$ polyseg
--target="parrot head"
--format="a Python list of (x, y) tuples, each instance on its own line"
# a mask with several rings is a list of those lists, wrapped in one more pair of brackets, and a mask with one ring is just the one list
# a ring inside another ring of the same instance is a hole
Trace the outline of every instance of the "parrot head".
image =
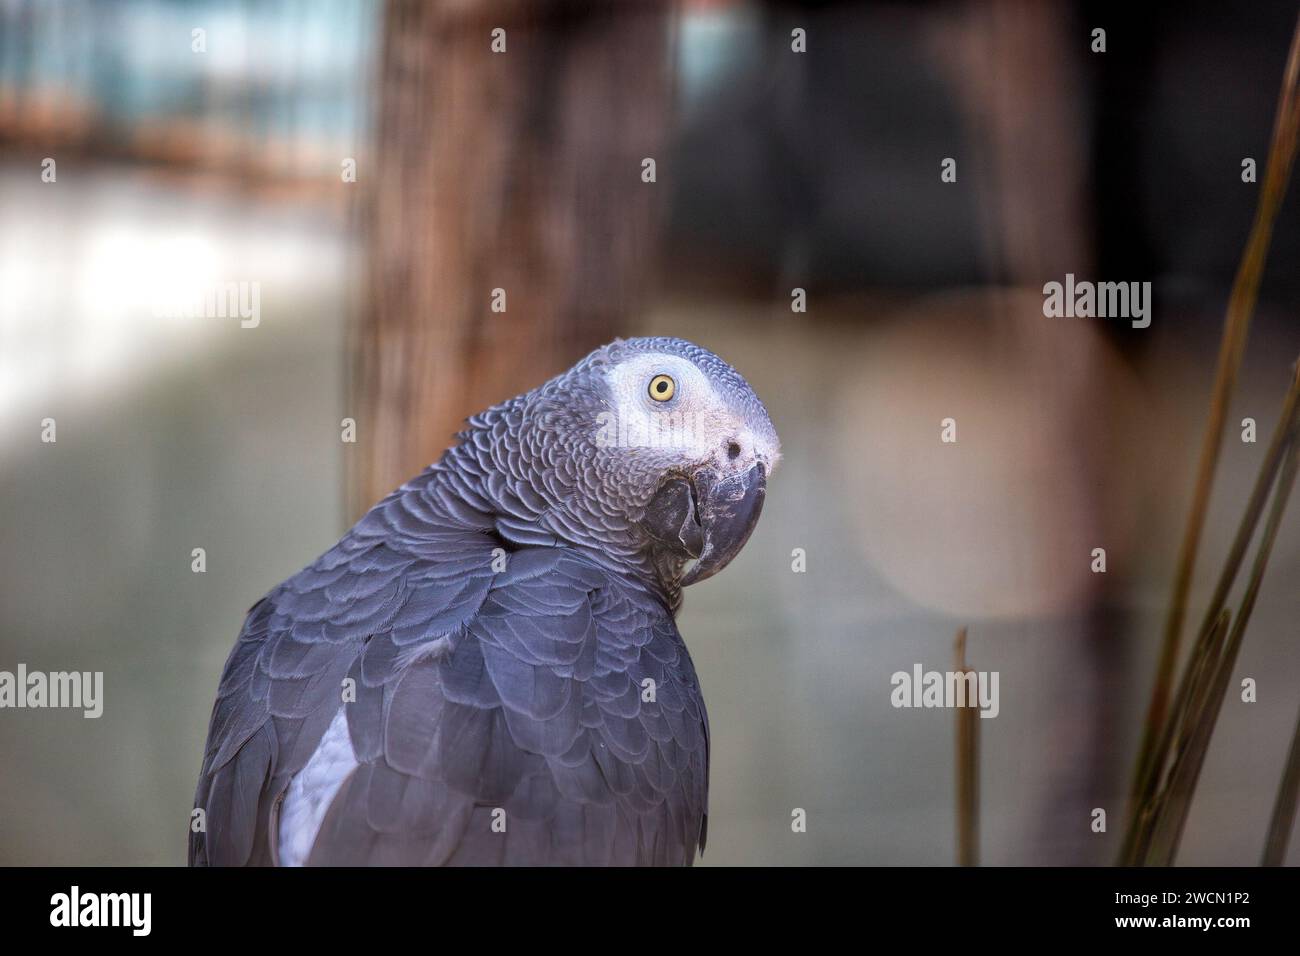
[(715, 354), (681, 339), (658, 337), (618, 340), (594, 352), (567, 373), (542, 388), (543, 397), (568, 435), (581, 435), (575, 455), (585, 493), (568, 499), (587, 503), (583, 524), (608, 527), (649, 556), (671, 590), (705, 580), (723, 569), (741, 550), (757, 524), (764, 502), (767, 480), (780, 459), (779, 441), (765, 407), (742, 376)]

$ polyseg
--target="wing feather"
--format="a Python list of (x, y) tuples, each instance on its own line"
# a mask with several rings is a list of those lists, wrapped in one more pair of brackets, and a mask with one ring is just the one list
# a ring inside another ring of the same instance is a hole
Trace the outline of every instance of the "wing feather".
[(316, 563), (275, 590), (252, 609), (221, 678), (196, 800), (207, 816), (207, 831), (191, 835), (191, 863), (225, 865), (273, 863), (277, 804), (315, 750), (343, 700), (357, 767), (339, 788), (320, 826), (309, 862), (320, 864), (689, 864), (704, 843), (707, 783), (707, 721), (694, 669), (668, 609), (646, 589), (567, 548), (525, 547), (510, 554), (505, 571), (492, 570), (494, 541), (470, 508), (459, 519), (474, 529), (430, 534), (420, 504), (384, 503)]

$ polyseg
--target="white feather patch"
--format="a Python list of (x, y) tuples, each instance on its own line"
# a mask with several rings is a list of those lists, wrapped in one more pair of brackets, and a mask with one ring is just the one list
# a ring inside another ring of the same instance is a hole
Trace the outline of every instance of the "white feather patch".
[(326, 812), (342, 784), (358, 765), (350, 739), (345, 706), (341, 706), (308, 763), (293, 777), (280, 809), (279, 836), (279, 861), (281, 866), (303, 866), (308, 859)]

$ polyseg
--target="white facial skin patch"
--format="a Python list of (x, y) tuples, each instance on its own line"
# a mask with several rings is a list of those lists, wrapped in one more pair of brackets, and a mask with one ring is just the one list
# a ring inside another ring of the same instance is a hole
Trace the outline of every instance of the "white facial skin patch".
[[(641, 353), (624, 360), (605, 372), (613, 408), (602, 414), (597, 438), (600, 444), (637, 449), (654, 449), (671, 454), (684, 463), (701, 464), (711, 459), (728, 468), (748, 466), (756, 460), (764, 460), (770, 473), (780, 456), (776, 444), (755, 433), (749, 422), (734, 412), (715, 389), (708, 376), (688, 359), (666, 353)], [(668, 376), (672, 381), (672, 398), (658, 402), (650, 393), (657, 376)]]

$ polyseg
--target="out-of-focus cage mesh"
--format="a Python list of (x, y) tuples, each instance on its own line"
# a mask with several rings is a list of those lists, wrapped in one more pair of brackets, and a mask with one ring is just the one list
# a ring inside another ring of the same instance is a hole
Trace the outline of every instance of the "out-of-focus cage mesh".
[(338, 177), (341, 157), (354, 157), (367, 132), (369, 84), (359, 81), (371, 73), (382, 9), (377, 0), (269, 0), (244, 3), (70, 0), (54, 2), (0, 2), (0, 144), (83, 150), (99, 159), (119, 158), (234, 174), (256, 181), (308, 182)]

